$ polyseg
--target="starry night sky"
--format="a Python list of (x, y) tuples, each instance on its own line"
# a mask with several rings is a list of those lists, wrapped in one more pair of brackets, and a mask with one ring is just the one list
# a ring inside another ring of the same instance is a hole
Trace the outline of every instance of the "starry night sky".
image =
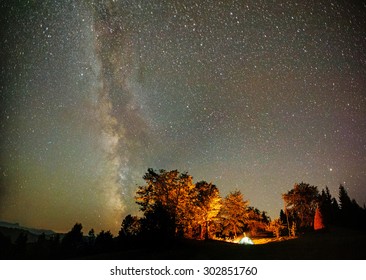
[(362, 206), (366, 201), (366, 2), (340, 1), (156, 1), (79, 1), (73, 0), (55, 1), (7, 0), (0, 3), (1, 16), (0, 77), (1, 108), (0, 213), (0, 220), (19, 222), (24, 225), (66, 231), (76, 222), (82, 222), (86, 231), (91, 228), (117, 231), (126, 213), (138, 214), (133, 198), (136, 186), (143, 184), (142, 177), (148, 168), (185, 171), (194, 177), (194, 181), (206, 180), (217, 185), (223, 196), (237, 188), (252, 205), (276, 218), (284, 204), (280, 195), (291, 189), (296, 182), (305, 182), (322, 188), (328, 186), (333, 196), (337, 197), (339, 184), (344, 184), (350, 196)]

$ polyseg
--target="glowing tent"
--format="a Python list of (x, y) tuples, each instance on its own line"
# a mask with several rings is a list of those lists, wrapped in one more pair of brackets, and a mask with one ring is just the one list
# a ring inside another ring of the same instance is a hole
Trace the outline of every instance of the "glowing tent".
[(250, 245), (254, 245), (253, 241), (248, 237), (244, 236), (246, 237), (243, 237), (239, 242), (239, 244)]

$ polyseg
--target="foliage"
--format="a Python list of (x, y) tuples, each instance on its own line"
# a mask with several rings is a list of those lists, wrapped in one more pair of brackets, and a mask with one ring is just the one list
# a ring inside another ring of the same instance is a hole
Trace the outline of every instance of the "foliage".
[(283, 212), (283, 208), (282, 210), (281, 208), (279, 218), (284, 225), (287, 225), (287, 217), (284, 211)]
[(308, 184), (304, 183), (295, 184), (293, 189), (287, 193), (282, 195), (285, 202), (286, 208), (289, 218), (290, 222), (294, 222), (301, 228), (313, 227), (313, 220), (315, 212), (317, 206), (318, 196), (318, 190), (316, 186), (312, 186)]
[(337, 200), (331, 196), (331, 195), (327, 186), (325, 189), (326, 190), (322, 190), (319, 198), (319, 209), (322, 214), (323, 222), (324, 226), (332, 224), (336, 224), (340, 222), (336, 220), (338, 220), (339, 214), (339, 208)]
[(273, 233), (273, 235), (277, 238), (279, 238), (281, 236), (281, 232), (285, 227), (283, 223), (280, 219), (276, 219), (272, 221), (271, 221), (267, 227), (267, 230)]
[(148, 171), (143, 178), (147, 185), (137, 187), (136, 202), (140, 206), (140, 210), (144, 213), (145, 218), (142, 222), (142, 228), (145, 232), (164, 233), (168, 237), (176, 236), (178, 230), (184, 223), (185, 215), (189, 210), (190, 204), (189, 195), (194, 186), (191, 175), (190, 177), (187, 173), (180, 174), (177, 170), (169, 171), (162, 170), (158, 173), (152, 169), (148, 169)]
[(253, 237), (263, 231), (270, 231), (278, 238), (286, 233), (290, 236), (296, 236), (297, 231), (312, 226), (315, 230), (323, 228), (328, 224), (334, 224), (338, 226), (362, 229), (366, 229), (366, 207), (360, 207), (355, 200), (349, 197), (346, 188), (340, 185), (339, 190), (339, 206), (336, 198), (332, 197), (327, 187), (319, 194), (317, 188), (304, 183), (296, 184), (293, 189), (282, 196), (285, 202), (285, 209), (280, 211), (280, 218), (271, 221), (267, 214), (254, 207), (250, 207), (240, 191), (231, 192), (225, 198), (221, 200), (219, 190), (214, 184), (203, 181), (193, 184), (192, 177), (186, 173), (180, 174), (177, 170), (169, 171), (161, 170), (157, 172), (150, 168), (144, 177), (146, 185), (139, 187), (136, 196), (136, 201), (143, 213), (142, 217), (128, 215), (123, 219), (118, 238), (114, 238), (111, 232), (103, 230), (96, 236), (93, 228), (89, 231), (88, 236), (83, 237), (81, 223), (76, 223), (71, 230), (62, 237), (58, 234), (49, 236), (44, 234), (40, 235), (35, 243), (30, 244), (26, 232), (21, 232), (13, 244), (10, 239), (0, 233), (0, 257), (6, 257), (21, 258), (29, 255), (34, 258), (49, 259), (66, 258), (94, 253), (109, 252), (114, 251), (116, 247), (120, 250), (138, 249), (156, 246), (153, 248), (171, 248), (171, 242), (164, 245), (165, 240), (171, 241), (172, 237), (181, 237), (197, 239), (209, 239), (215, 236), (226, 238), (234, 238), (248, 230)]
[(81, 245), (83, 236), (82, 229), (82, 224), (80, 223), (76, 223), (70, 231), (66, 234), (62, 240), (62, 247), (64, 247), (66, 249), (75, 249)]
[(109, 230), (107, 231), (102, 230), (96, 237), (95, 240), (95, 247), (97, 251), (106, 251), (110, 250), (113, 246), (113, 236), (111, 232)]
[(194, 221), (192, 224), (193, 227), (198, 225), (199, 231), (199, 239), (209, 239), (212, 235), (212, 227), (217, 219), (217, 216), (221, 208), (221, 199), (218, 188), (214, 185), (212, 183), (208, 183), (204, 181), (196, 183), (195, 187), (192, 191), (191, 196), (194, 201)]
[(339, 190), (339, 205), (340, 209), (344, 212), (350, 212), (352, 208), (352, 202), (344, 186), (342, 185), (340, 185)]
[(245, 225), (245, 230), (250, 232), (251, 236), (254, 236), (261, 232), (265, 232), (270, 221), (270, 218), (267, 216), (265, 211), (261, 212), (259, 209), (252, 207), (247, 207), (247, 217)]
[(221, 235), (224, 237), (235, 238), (244, 231), (244, 227), (247, 221), (248, 217), (247, 209), (248, 201), (244, 201), (243, 196), (240, 191), (235, 191), (228, 194), (223, 201), (221, 210), (219, 214), (221, 229)]
[(141, 223), (140, 219), (136, 216), (133, 216), (129, 214), (129, 215), (126, 216), (122, 222), (121, 230), (119, 232), (119, 237), (129, 237), (136, 236), (140, 233), (141, 229)]
[(323, 221), (323, 216), (319, 207), (317, 207), (316, 210), (314, 220), (314, 230), (320, 230), (325, 228)]
[(297, 226), (295, 222), (293, 222), (290, 229), (290, 236), (295, 237), (297, 234)]
[(255, 208), (248, 208), (248, 202), (243, 200), (243, 195), (238, 191), (233, 192), (226, 196), (224, 200), (221, 199), (218, 188), (214, 184), (203, 181), (198, 182), (194, 184), (191, 176), (186, 173), (180, 174), (177, 170), (169, 171), (148, 169), (143, 178), (147, 184), (138, 187), (136, 195), (136, 202), (139, 206), (143, 214), (142, 218), (127, 216), (122, 224), (120, 236), (129, 236), (141, 234), (145, 236), (165, 238), (177, 237), (182, 236), (187, 238), (202, 239), (206, 239), (213, 238), (215, 234), (224, 237), (235, 237), (247, 230), (254, 234), (261, 231), (265, 231), (267, 225), (270, 219), (265, 212), (261, 212)]
[(357, 202), (349, 197), (347, 192), (344, 186), (340, 184), (339, 191), (339, 201), (340, 211), (339, 209), (340, 215), (340, 223), (345, 226), (349, 227), (362, 229), (366, 229), (366, 209), (359, 206)]
[(96, 237), (95, 238), (95, 233), (93, 228), (89, 231), (88, 235), (89, 245), (94, 245)]

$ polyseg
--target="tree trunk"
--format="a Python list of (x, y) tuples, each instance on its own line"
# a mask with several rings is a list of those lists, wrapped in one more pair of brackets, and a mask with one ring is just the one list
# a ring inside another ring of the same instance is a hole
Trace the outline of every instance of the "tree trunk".
[(208, 221), (206, 219), (206, 229), (205, 236), (205, 240), (208, 240), (209, 238), (209, 233), (208, 235), (209, 230), (207, 229), (209, 229), (208, 225)]

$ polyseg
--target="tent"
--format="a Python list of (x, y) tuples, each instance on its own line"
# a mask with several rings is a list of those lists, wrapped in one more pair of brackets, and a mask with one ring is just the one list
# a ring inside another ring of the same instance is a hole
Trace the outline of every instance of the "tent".
[(246, 237), (243, 237), (239, 242), (239, 244), (250, 245), (254, 245), (253, 241), (248, 237), (244, 236)]

